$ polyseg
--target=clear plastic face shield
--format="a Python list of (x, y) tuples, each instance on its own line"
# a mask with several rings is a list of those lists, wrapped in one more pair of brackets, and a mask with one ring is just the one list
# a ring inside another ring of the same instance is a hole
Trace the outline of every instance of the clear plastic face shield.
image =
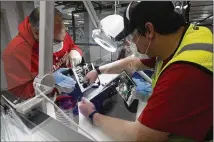
[[(143, 34), (137, 31), (139, 30), (135, 29), (132, 33), (133, 34), (129, 34), (125, 39), (130, 45), (130, 49), (132, 52), (133, 53), (132, 56), (138, 57), (142, 59), (145, 59), (143, 58), (148, 59), (149, 57), (145, 54), (147, 54), (148, 48), (147, 49), (145, 53), (143, 54), (138, 51), (137, 46), (136, 46), (139, 41), (139, 40), (142, 35)], [(136, 41), (135, 43), (133, 42)]]

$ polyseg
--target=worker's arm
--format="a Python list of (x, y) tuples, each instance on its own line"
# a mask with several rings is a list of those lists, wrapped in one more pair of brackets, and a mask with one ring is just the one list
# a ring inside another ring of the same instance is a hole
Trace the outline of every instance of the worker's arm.
[[(101, 73), (108, 74), (116, 74), (120, 73), (125, 70), (128, 74), (130, 74), (136, 71), (141, 70), (145, 70), (150, 68), (146, 66), (141, 62), (142, 61), (138, 58), (136, 57), (132, 57), (130, 56), (123, 59), (113, 62), (99, 67), (99, 71), (100, 69)], [(98, 76), (98, 74), (96, 70), (91, 70), (85, 77), (85, 79), (90, 81), (90, 83), (91, 83), (95, 82)]]
[(65, 43), (69, 44), (69, 50), (70, 52), (68, 58), (66, 60), (66, 66), (71, 67), (73, 65), (80, 64), (82, 62), (82, 58), (83, 54), (81, 49), (76, 45), (74, 43), (71, 37), (67, 32), (64, 40)]
[(131, 73), (135, 71), (149, 69), (149, 68), (144, 65), (138, 57), (129, 57), (131, 56), (127, 57), (123, 59), (107, 64), (99, 67), (99, 68), (102, 73), (109, 74), (113, 74), (120, 73), (125, 70), (126, 71), (129, 73)]
[[(117, 141), (162, 141), (167, 140), (168, 133), (158, 131), (150, 128), (144, 125), (137, 121), (136, 122), (132, 122), (115, 118), (110, 117), (97, 113), (95, 113), (93, 117), (93, 124), (100, 128), (104, 131), (104, 133), (110, 136)], [(95, 109), (94, 105), (90, 102), (84, 98), (83, 97), (81, 103), (80, 101), (79, 109), (82, 114), (86, 117), (88, 117)]]
[(96, 113), (93, 120), (95, 125), (102, 129), (104, 132), (105, 133), (110, 136), (114, 139), (118, 141), (158, 141), (162, 141), (167, 140), (168, 136), (168, 133), (158, 131), (150, 128), (140, 123), (139, 121), (133, 122), (128, 121), (111, 117), (106, 116), (98, 113)]

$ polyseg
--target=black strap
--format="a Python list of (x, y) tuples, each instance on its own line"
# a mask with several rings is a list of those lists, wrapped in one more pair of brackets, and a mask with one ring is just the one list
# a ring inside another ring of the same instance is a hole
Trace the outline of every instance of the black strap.
[(93, 117), (95, 113), (98, 113), (98, 111), (97, 110), (93, 111), (89, 116), (89, 120), (90, 118), (92, 125), (93, 123)]
[(102, 74), (99, 68), (99, 66), (96, 66), (95, 69), (97, 71), (98, 75)]

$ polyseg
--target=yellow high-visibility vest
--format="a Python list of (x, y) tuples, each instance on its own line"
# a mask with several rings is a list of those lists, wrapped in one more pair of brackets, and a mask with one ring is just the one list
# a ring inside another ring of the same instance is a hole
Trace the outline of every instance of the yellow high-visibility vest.
[(152, 87), (154, 88), (159, 77), (164, 70), (171, 64), (180, 61), (200, 66), (203, 70), (209, 72), (209, 73), (213, 73), (213, 49), (212, 34), (210, 30), (208, 28), (204, 27), (199, 27), (199, 29), (198, 30), (194, 30), (192, 24), (191, 23), (185, 34), (181, 43), (176, 52), (170, 61), (162, 68), (163, 62), (164, 61), (157, 60), (155, 67), (155, 70), (152, 79)]
[[(163, 63), (164, 62), (157, 59), (157, 60), (154, 73), (152, 77), (152, 88), (154, 89), (155, 86), (160, 76), (164, 71), (167, 67), (173, 63), (180, 62), (185, 62), (190, 64), (195, 65), (202, 69), (204, 71), (211, 74), (213, 73), (213, 44), (212, 40), (213, 36), (211, 31), (208, 28), (200, 26), (198, 30), (195, 30), (193, 25), (191, 23), (184, 35), (179, 47), (178, 48), (176, 52), (170, 61), (163, 67), (162, 68)], [(176, 136), (174, 135), (168, 139), (169, 142), (185, 142), (189, 142), (194, 140), (180, 136)]]

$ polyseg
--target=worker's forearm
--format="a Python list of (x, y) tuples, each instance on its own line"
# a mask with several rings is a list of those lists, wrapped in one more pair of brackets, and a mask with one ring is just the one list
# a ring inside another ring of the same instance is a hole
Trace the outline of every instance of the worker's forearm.
[(121, 73), (124, 70), (128, 72), (129, 73), (131, 73), (138, 70), (143, 70), (147, 68), (147, 67), (143, 65), (139, 58), (135, 57), (126, 57), (126, 58), (116, 61), (115, 62), (104, 65), (99, 68), (102, 73), (111, 74)]
[(135, 135), (136, 129), (134, 127), (134, 122), (127, 121), (115, 118), (110, 117), (97, 113), (94, 116), (93, 120), (94, 124), (103, 130), (107, 135), (111, 136), (114, 140), (119, 141), (135, 141), (136, 139), (136, 133)]

